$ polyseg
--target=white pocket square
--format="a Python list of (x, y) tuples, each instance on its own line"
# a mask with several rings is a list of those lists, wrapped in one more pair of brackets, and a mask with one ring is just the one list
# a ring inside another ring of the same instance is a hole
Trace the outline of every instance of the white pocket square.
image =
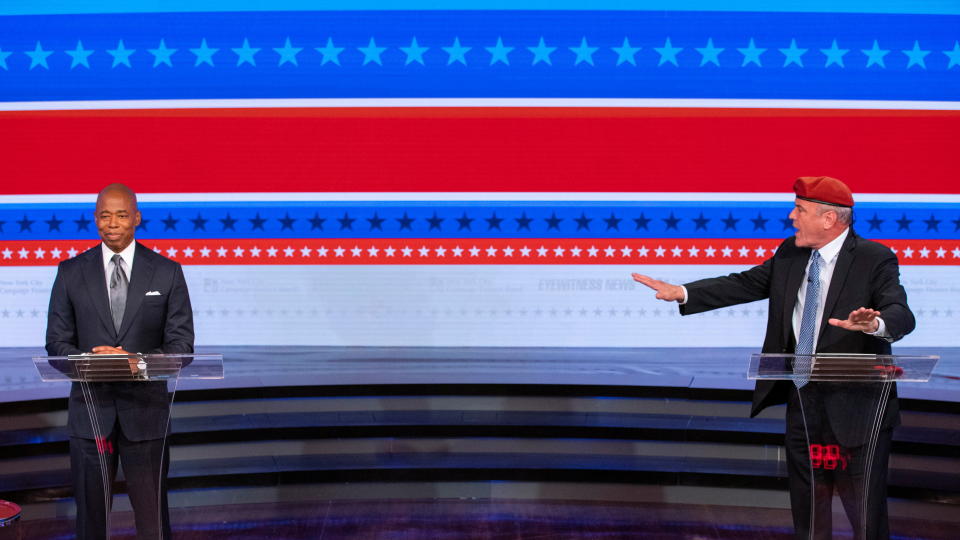
[(145, 293), (145, 296), (161, 296), (161, 293), (158, 291), (149, 291)]

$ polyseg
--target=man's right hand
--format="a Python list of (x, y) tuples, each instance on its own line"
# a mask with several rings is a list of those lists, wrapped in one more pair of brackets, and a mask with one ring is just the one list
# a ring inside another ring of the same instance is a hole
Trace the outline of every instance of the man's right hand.
[(656, 291), (656, 298), (661, 300), (670, 301), (683, 301), (684, 297), (684, 291), (681, 286), (654, 279), (648, 276), (636, 273), (633, 273), (632, 276), (634, 280)]

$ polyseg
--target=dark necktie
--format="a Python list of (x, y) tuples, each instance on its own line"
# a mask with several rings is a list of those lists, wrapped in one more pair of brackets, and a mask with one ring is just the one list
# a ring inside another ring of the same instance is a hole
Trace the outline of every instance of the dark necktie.
[(129, 282), (126, 274), (123, 268), (124, 264), (123, 258), (118, 254), (114, 254), (111, 260), (112, 268), (109, 295), (111, 312), (116, 331), (119, 332), (123, 318), (127, 296)]
[[(818, 250), (813, 250), (808, 273), (808, 278), (798, 340), (795, 352), (798, 355), (814, 355), (814, 340), (819, 322), (816, 317), (820, 298), (820, 268), (822, 259), (819, 254)], [(811, 370), (810, 357), (800, 357), (795, 359), (794, 368), (795, 377), (794, 381), (797, 388), (801, 388), (808, 383)]]

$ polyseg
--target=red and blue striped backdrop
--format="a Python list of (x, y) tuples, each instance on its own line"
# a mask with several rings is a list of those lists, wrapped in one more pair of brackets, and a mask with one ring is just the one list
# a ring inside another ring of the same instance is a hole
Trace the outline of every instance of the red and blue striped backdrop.
[(42, 344), (46, 305), (56, 263), (94, 245), (93, 196), (106, 182), (123, 181), (139, 192), (144, 219), (137, 239), (186, 265), (201, 344), (755, 346), (766, 318), (762, 302), (703, 315), (711, 322), (684, 321), (629, 280), (631, 270), (677, 281), (737, 270), (762, 261), (791, 230), (792, 180), (801, 175), (831, 175), (845, 180), (857, 193), (856, 230), (895, 249), (921, 326), (905, 344), (953, 347), (960, 258), (960, 205), (956, 134), (960, 129), (960, 9), (944, 2), (810, 2), (785, 12), (748, 0), (718, 8), (707, 2), (522, 2), (508, 6), (410, 2), (331, 3), (321, 12), (298, 0), (275, 1), (267, 11), (259, 2), (123, 3), (106, 0), (77, 6), (14, 1), (0, 12), (0, 346)]

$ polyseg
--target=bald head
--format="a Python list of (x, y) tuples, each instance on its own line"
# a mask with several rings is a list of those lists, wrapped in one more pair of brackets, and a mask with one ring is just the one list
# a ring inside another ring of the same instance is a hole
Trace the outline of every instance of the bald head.
[(123, 184), (119, 183), (112, 183), (101, 190), (98, 195), (97, 202), (97, 207), (99, 208), (103, 198), (108, 195), (118, 195), (129, 199), (132, 204), (133, 211), (138, 211), (136, 195), (130, 188)]
[(115, 183), (109, 185), (102, 189), (97, 198), (95, 216), (98, 231), (102, 240), (106, 246), (116, 253), (123, 251), (133, 241), (135, 229), (141, 222), (141, 215), (138, 209), (136, 196), (134, 192), (123, 184)]

